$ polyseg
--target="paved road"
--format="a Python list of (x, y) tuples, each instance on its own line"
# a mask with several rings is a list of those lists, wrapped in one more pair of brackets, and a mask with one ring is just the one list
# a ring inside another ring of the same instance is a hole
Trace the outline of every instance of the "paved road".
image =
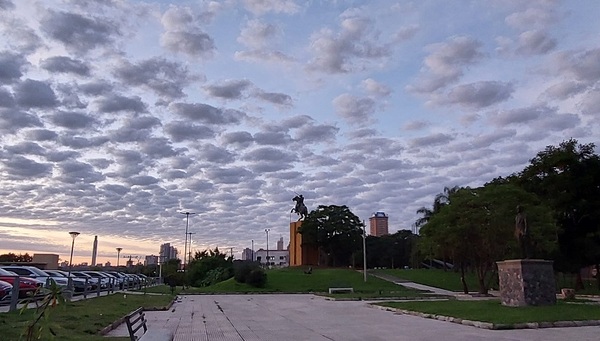
[[(548, 329), (493, 331), (446, 322), (405, 315), (401, 315), (371, 307), (366, 302), (358, 301), (334, 302), (318, 296), (308, 295), (196, 295), (184, 296), (167, 312), (147, 312), (149, 332), (154, 328), (170, 329), (175, 335), (174, 341), (204, 340), (261, 341), (280, 340), (301, 341), (350, 341), (433, 340), (437, 341), (516, 340), (560, 341), (569, 340), (578, 341), (597, 340), (600, 333), (600, 327), (554, 328)], [(121, 336), (127, 335), (125, 327), (121, 326), (108, 335)]]

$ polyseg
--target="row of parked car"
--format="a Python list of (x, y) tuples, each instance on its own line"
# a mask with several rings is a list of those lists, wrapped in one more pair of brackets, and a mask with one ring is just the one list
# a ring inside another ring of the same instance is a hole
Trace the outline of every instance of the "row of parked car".
[(47, 287), (53, 282), (62, 289), (67, 289), (69, 282), (69, 277), (71, 280), (74, 293), (82, 293), (88, 291), (104, 290), (109, 288), (114, 289), (146, 284), (150, 281), (144, 274), (131, 274), (115, 271), (106, 271), (76, 270), (70, 272), (59, 270), (42, 270), (33, 266), (13, 265), (7, 265), (5, 266), (0, 266), (0, 301), (10, 301), (12, 289), (17, 275), (19, 278), (19, 298), (24, 298), (32, 296), (39, 292), (41, 288)]

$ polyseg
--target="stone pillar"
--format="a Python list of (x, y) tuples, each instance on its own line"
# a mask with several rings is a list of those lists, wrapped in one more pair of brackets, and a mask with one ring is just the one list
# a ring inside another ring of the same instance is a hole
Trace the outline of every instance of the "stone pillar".
[(500, 295), (502, 304), (506, 306), (548, 305), (552, 305), (556, 303), (556, 289), (552, 261), (535, 259), (517, 259), (497, 262), (498, 270)]

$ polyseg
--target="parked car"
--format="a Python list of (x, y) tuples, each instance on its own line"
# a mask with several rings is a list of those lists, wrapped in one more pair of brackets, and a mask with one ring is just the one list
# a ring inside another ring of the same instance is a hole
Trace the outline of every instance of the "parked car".
[[(86, 290), (88, 291), (92, 290), (92, 284), (89, 280), (86, 288), (86, 280), (83, 278), (76, 277), (72, 275), (71, 276), (71, 277), (73, 285), (73, 289), (77, 292), (82, 292)], [(68, 282), (68, 273), (60, 270), (43, 270), (47, 273), (53, 277), (51, 278), (53, 278), (57, 277), (66, 279)]]
[(29, 297), (33, 295), (37, 292), (44, 286), (44, 282), (35, 279), (17, 275), (16, 273), (9, 271), (0, 268), (0, 280), (7, 282), (12, 285), (14, 285), (15, 277), (19, 277), (19, 298), (25, 298)]
[(12, 265), (8, 266), (2, 266), (0, 267), (6, 270), (11, 271), (19, 275), (37, 279), (44, 282), (47, 287), (50, 283), (50, 281), (54, 281), (59, 287), (66, 288), (68, 283), (67, 278), (60, 276), (52, 276), (46, 272), (40, 269), (33, 266), (23, 266)]
[(104, 289), (106, 288), (106, 284), (101, 282), (100, 278), (93, 277), (90, 275), (82, 271), (71, 271), (71, 275), (85, 280), (86, 279), (87, 279), (89, 284), (90, 282), (92, 286), (92, 290), (96, 290), (100, 285), (100, 289)]
[(99, 279), (100, 282), (102, 286), (102, 288), (108, 288), (108, 287), (111, 283), (111, 277), (99, 271), (96, 271), (89, 270), (85, 271), (81, 271), (84, 273), (95, 278)]
[(12, 294), (12, 290), (13, 286), (9, 283), (5, 281), (0, 280), (0, 302), (6, 301), (10, 301)]

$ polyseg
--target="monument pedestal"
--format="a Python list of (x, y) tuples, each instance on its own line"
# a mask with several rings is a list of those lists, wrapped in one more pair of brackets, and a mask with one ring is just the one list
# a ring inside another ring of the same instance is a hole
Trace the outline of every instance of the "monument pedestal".
[(506, 306), (548, 305), (552, 305), (556, 303), (556, 289), (552, 261), (535, 259), (516, 259), (497, 262), (501, 303)]
[(302, 221), (290, 222), (290, 231), (289, 262), (290, 266), (318, 265), (318, 249), (315, 245), (307, 244), (303, 242), (302, 235), (298, 231), (302, 224)]

